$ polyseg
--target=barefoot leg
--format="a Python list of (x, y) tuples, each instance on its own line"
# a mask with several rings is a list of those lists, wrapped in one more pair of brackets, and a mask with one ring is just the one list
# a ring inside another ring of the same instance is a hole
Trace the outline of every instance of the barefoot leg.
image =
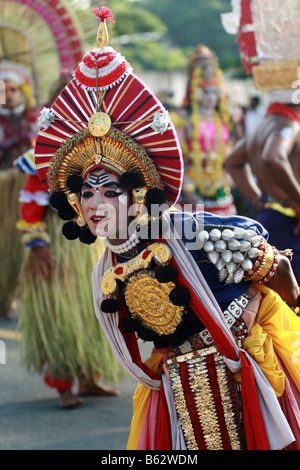
[(93, 382), (79, 382), (79, 394), (82, 395), (103, 396), (119, 396), (120, 392), (119, 391), (101, 384), (96, 384)]
[(81, 404), (82, 402), (82, 400), (81, 399), (76, 397), (72, 392), (71, 389), (66, 389), (59, 394), (60, 396), (60, 406), (65, 409), (68, 408), (73, 408)]

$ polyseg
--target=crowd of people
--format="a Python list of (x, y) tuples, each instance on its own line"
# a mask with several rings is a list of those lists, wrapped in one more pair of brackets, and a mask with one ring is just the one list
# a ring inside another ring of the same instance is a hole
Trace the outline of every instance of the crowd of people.
[[(226, 107), (223, 76), (216, 53), (201, 43), (189, 58), (187, 88), (182, 108), (168, 113), (160, 101), (133, 72), (128, 61), (110, 46), (106, 23), (115, 19), (107, 7), (93, 10), (99, 21), (96, 47), (86, 53), (73, 74), (56, 83), (55, 92), (41, 111), (38, 121), (25, 115), (26, 94), (22, 88), (24, 73), (18, 65), (0, 63), (0, 78), (5, 81), (6, 99), (0, 110), (0, 123), (10, 121), (0, 128), (0, 167), (27, 175), (20, 192), (19, 217), (13, 221), (21, 233), (20, 244), (24, 246), (23, 261), (17, 264), (18, 321), (25, 364), (42, 375), (46, 384), (57, 389), (63, 409), (78, 406), (82, 401), (73, 390), (74, 378), (79, 378), (79, 395), (119, 395), (115, 387), (124, 372), (137, 380), (128, 450), (267, 450), (300, 448), (300, 365), (295, 356), (300, 334), (299, 307), (300, 272), (298, 267), (300, 226), (299, 153), (300, 107), (291, 103), (291, 92), (277, 92), (260, 122), (233, 145), (230, 113)], [(234, 197), (236, 188), (254, 206), (255, 218), (240, 212)], [(150, 357), (143, 363), (140, 348), (142, 340), (154, 345)], [(247, 128), (254, 122), (248, 114)]]

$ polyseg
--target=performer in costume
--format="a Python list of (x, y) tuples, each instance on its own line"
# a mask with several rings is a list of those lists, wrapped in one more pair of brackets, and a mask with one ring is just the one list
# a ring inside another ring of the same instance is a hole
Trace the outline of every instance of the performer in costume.
[(39, 111), (34, 104), (33, 93), (33, 83), (29, 71), (21, 65), (8, 61), (0, 61), (0, 87), (2, 92), (0, 102), (0, 171), (1, 217), (3, 228), (1, 236), (0, 249), (2, 264), (0, 279), (0, 315), (4, 317), (11, 317), (15, 297), (16, 281), (20, 267), (21, 253), (19, 247), (19, 238), (14, 238), (15, 226), (18, 215), (18, 194), (24, 182), (24, 177), (13, 166), (13, 160), (32, 146), (38, 130), (36, 123)]
[(172, 113), (172, 118), (180, 139), (185, 165), (185, 172), (182, 199), (183, 203), (198, 204), (202, 204), (207, 211), (220, 215), (234, 215), (236, 212), (231, 192), (229, 179), (223, 168), (224, 159), (229, 149), (230, 142), (229, 117), (225, 104), (222, 72), (218, 64), (218, 60), (214, 52), (205, 45), (199, 45), (190, 57), (188, 69), (188, 82), (183, 112)]
[(15, 291), (22, 255), (20, 239), (20, 232), (16, 233), (15, 226), (19, 216), (19, 206), (18, 199), (20, 191), (24, 186), (27, 177), (12, 166), (13, 161), (33, 146), (38, 129), (36, 122), (42, 103), (48, 100), (50, 86), (57, 78), (61, 70), (74, 70), (88, 44), (93, 23), (86, 20), (86, 13), (81, 4), (71, 6), (64, 0), (16, 0), (1, 2), (0, 51), (0, 189), (1, 200), (0, 212), (3, 228), (0, 239), (0, 252), (2, 263), (0, 278), (0, 316), (9, 317), (16, 313), (17, 302)]
[[(93, 304), (91, 300), (92, 287), (90, 273), (104, 250), (103, 242), (99, 240), (97, 244), (90, 248), (79, 243), (71, 244), (66, 241), (61, 245), (61, 224), (55, 212), (49, 208), (49, 196), (43, 187), (38, 177), (34, 161), (34, 153), (32, 149), (15, 160), (15, 166), (28, 175), (26, 183), (20, 194), (20, 211), (21, 217), (16, 226), (23, 232), (22, 241), (25, 247), (24, 259), (19, 278), (19, 317), (18, 328), (21, 333), (21, 355), (28, 369), (40, 372), (46, 384), (59, 392), (61, 408), (69, 408), (81, 404), (82, 400), (73, 393), (74, 379), (79, 378), (79, 395), (119, 395), (118, 391), (103, 385), (102, 380), (116, 384), (122, 376), (121, 369), (114, 357), (102, 329), (93, 313)], [(58, 96), (70, 80), (71, 74), (64, 74), (51, 86), (50, 97)], [(86, 271), (85, 282), (82, 282), (82, 271)], [(81, 330), (84, 323), (85, 331)]]
[[(284, 16), (272, 18), (273, 24), (278, 24), (277, 33), (264, 20), (275, 15), (277, 8), (265, 1), (263, 9), (254, 2), (244, 2), (241, 13), (240, 26), (241, 32), (243, 23), (251, 24), (257, 32), (256, 39), (253, 44), (260, 53), (260, 58), (247, 69), (253, 74), (256, 87), (267, 91), (269, 104), (266, 114), (260, 125), (248, 136), (236, 144), (226, 159), (226, 168), (243, 194), (256, 208), (257, 214), (256, 219), (263, 224), (269, 233), (269, 241), (279, 249), (283, 249), (287, 246), (293, 250), (292, 266), (298, 282), (300, 284), (300, 221), (300, 191), (299, 186), (300, 178), (299, 163), (300, 149), (299, 145), (300, 127), (300, 118), (299, 93), (292, 86), (297, 77), (297, 60), (291, 61), (289, 57), (297, 57), (298, 51), (298, 40), (291, 34), (295, 24), (299, 26), (298, 15), (296, 11), (287, 31), (282, 31), (279, 26), (284, 20)], [(295, 3), (291, 2), (290, 7), (289, 11), (294, 11)], [(242, 43), (246, 46), (246, 33), (243, 33), (244, 39)], [(252, 17), (246, 15), (250, 8), (252, 12)], [(282, 59), (276, 60), (279, 53)]]
[[(206, 212), (186, 213), (167, 208), (175, 204), (181, 191), (183, 171), (181, 151), (174, 127), (161, 104), (133, 73), (127, 61), (109, 46), (105, 20), (114, 21), (111, 11), (103, 7), (94, 11), (100, 19), (96, 48), (86, 53), (70, 82), (50, 110), (44, 112), (44, 122), (36, 144), (35, 159), (39, 178), (50, 194), (51, 203), (66, 222), (62, 229), (64, 236), (91, 244), (99, 237), (105, 237), (107, 248), (93, 271), (93, 290), (95, 311), (119, 362), (139, 382), (134, 398), (134, 413), (127, 449), (280, 449), (292, 445), (299, 448), (299, 369), (296, 343), (299, 338), (299, 319), (288, 305), (296, 307), (299, 301), (299, 290), (288, 259), (267, 242), (267, 232), (258, 222), (242, 217), (220, 217)], [(153, 354), (144, 364), (141, 359), (137, 337), (154, 343)]]
[(5, 91), (5, 97), (4, 102), (0, 103), (0, 134), (1, 138), (0, 151), (0, 169), (11, 168), (15, 159), (22, 153), (31, 148), (37, 133), (38, 129), (36, 122), (40, 109), (33, 105), (33, 100), (32, 91), (33, 83), (29, 73), (23, 66), (6, 61), (0, 62), (0, 79)]

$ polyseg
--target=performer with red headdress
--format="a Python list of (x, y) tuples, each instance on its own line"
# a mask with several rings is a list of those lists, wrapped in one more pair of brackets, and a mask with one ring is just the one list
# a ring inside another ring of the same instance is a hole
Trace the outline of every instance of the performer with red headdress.
[[(106, 250), (94, 269), (92, 276), (95, 313), (103, 328), (117, 359), (127, 372), (139, 382), (134, 398), (134, 413), (127, 449), (165, 450), (170, 449), (194, 450), (215, 449), (282, 449), (294, 443), (299, 447), (299, 363), (291, 358), (300, 333), (298, 318), (288, 305), (297, 306), (299, 299), (298, 287), (290, 267), (289, 260), (267, 242), (268, 234), (258, 222), (242, 217), (220, 217), (206, 212), (184, 213), (174, 207), (181, 192), (183, 173), (182, 154), (174, 127), (163, 106), (133, 72), (125, 58), (108, 46), (108, 37), (105, 20), (112, 20), (111, 11), (103, 7), (94, 11), (100, 19), (96, 48), (88, 51), (76, 69), (74, 76), (50, 109), (43, 112), (43, 120), (35, 149), (35, 159), (40, 181), (50, 193), (50, 202), (65, 221), (61, 232), (69, 239), (93, 245), (98, 237), (105, 238)], [(143, 363), (140, 352), (140, 340), (151, 342), (154, 347), (149, 359)]]
[(0, 277), (0, 316), (10, 317), (14, 308), (15, 293), (17, 276), (20, 266), (20, 251), (18, 247), (18, 238), (14, 238), (15, 224), (18, 215), (18, 192), (24, 182), (24, 178), (13, 167), (14, 159), (33, 146), (35, 137), (38, 131), (38, 127), (36, 122), (40, 108), (37, 108), (34, 98), (34, 83), (29, 70), (23, 65), (7, 60), (0, 60), (0, 178), (1, 218), (3, 226), (0, 247), (2, 266)]
[[(69, 408), (82, 404), (82, 399), (75, 394), (76, 378), (78, 382), (78, 391), (80, 395), (107, 395), (116, 396), (120, 393), (102, 382), (107, 382), (116, 385), (122, 375), (122, 370), (113, 355), (103, 332), (93, 313), (93, 305), (90, 293), (92, 288), (89, 274), (104, 249), (104, 242), (99, 241), (92, 247), (84, 246), (79, 242), (71, 244), (66, 240), (61, 244), (60, 230), (61, 222), (58, 218), (56, 212), (49, 207), (49, 196), (38, 178), (34, 158), (34, 149), (31, 148), (14, 161), (14, 166), (28, 177), (20, 193), (19, 217), (12, 221), (22, 234), (21, 241), (24, 247), (23, 261), (18, 278), (18, 329), (20, 333), (20, 348), (22, 359), (28, 369), (40, 373), (47, 385), (57, 391), (61, 408)], [(75, 41), (76, 32), (72, 26), (72, 18), (69, 12), (62, 7), (62, 3), (48, 0), (50, 28), (61, 32), (60, 46), (70, 42), (73, 46), (72, 52), (66, 50), (64, 55), (59, 47), (58, 52), (62, 69), (59, 77), (49, 88), (48, 106), (52, 104), (72, 78), (72, 71), (64, 67), (71, 63), (84, 45)], [(39, 11), (43, 2), (30, 2), (27, 8)], [(83, 283), (81, 276), (85, 270), (87, 274)], [(81, 327), (82, 323), (87, 325), (84, 334)], [(68, 32), (66, 37), (62, 23)], [(54, 3), (56, 7), (54, 16), (53, 8)]]

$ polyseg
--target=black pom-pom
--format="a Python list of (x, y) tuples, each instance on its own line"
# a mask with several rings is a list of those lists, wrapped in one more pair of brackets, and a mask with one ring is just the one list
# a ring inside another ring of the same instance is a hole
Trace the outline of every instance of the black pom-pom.
[(186, 320), (186, 322), (194, 328), (197, 327), (199, 332), (201, 329), (201, 325), (204, 329), (204, 326), (198, 316), (190, 309), (189, 308), (185, 316)]
[(68, 222), (67, 222), (63, 225), (62, 230), (63, 235), (69, 240), (74, 240), (78, 238), (80, 233), (80, 229), (78, 225), (72, 221)]
[(179, 346), (183, 344), (193, 333), (193, 328), (185, 321), (183, 321), (183, 322), (179, 324), (174, 335), (170, 335), (170, 341), (169, 345), (172, 346)]
[(101, 306), (102, 311), (106, 313), (113, 313), (117, 311), (119, 307), (119, 304), (117, 300), (115, 299), (106, 299), (102, 301)]
[(58, 210), (58, 214), (61, 219), (65, 220), (69, 220), (74, 218), (76, 214), (73, 208), (69, 205), (66, 194), (62, 192), (54, 192), (50, 197), (50, 204), (53, 208)]
[(166, 202), (166, 195), (165, 191), (157, 188), (153, 188), (149, 190), (148, 190), (146, 194), (146, 207), (149, 208), (154, 204), (159, 205), (165, 204)]
[(60, 218), (64, 220), (68, 220), (73, 219), (76, 215), (76, 213), (73, 208), (69, 205), (65, 206), (67, 207), (60, 207), (58, 210), (58, 214)]
[(125, 331), (132, 333), (138, 331), (138, 330), (140, 327), (140, 322), (137, 320), (133, 318), (124, 318), (122, 321), (122, 325)]
[(67, 179), (66, 184), (70, 192), (71, 191), (73, 193), (77, 193), (81, 192), (82, 187), (83, 183), (82, 177), (79, 175), (70, 175)]
[(142, 187), (145, 185), (144, 179), (143, 178), (140, 174), (133, 172), (128, 171), (121, 175), (119, 182), (121, 188), (128, 191), (132, 191), (134, 189)]
[(176, 332), (173, 334), (169, 335), (168, 342), (168, 346), (172, 347), (176, 347), (181, 345), (184, 341), (180, 335)]
[(168, 231), (170, 227), (169, 223), (165, 220), (159, 219), (159, 230), (160, 236), (166, 236), (166, 232)]
[(93, 235), (89, 228), (85, 228), (81, 230), (79, 236), (79, 240), (83, 243), (87, 244), (91, 244), (95, 242), (97, 238), (95, 235)]
[(49, 200), (50, 205), (55, 209), (58, 209), (62, 207), (64, 208), (65, 207), (68, 205), (67, 197), (65, 193), (60, 191), (56, 191), (58, 192), (53, 192), (50, 197)]
[(138, 337), (144, 341), (153, 341), (157, 335), (155, 332), (147, 328), (145, 328), (141, 326), (137, 331), (138, 331)]
[(176, 331), (179, 336), (180, 337), (185, 340), (193, 334), (194, 328), (184, 319), (178, 326)]
[(174, 267), (170, 265), (166, 265), (164, 266), (160, 266), (155, 272), (155, 276), (159, 283), (166, 283), (172, 281), (176, 278), (177, 274), (177, 269)]
[(168, 335), (157, 335), (154, 340), (153, 342), (155, 347), (159, 349), (161, 349), (169, 346), (169, 340)]
[(190, 299), (190, 295), (189, 291), (186, 287), (182, 286), (178, 287), (176, 287), (170, 292), (169, 297), (170, 301), (175, 305), (180, 306), (184, 306), (188, 304)]

